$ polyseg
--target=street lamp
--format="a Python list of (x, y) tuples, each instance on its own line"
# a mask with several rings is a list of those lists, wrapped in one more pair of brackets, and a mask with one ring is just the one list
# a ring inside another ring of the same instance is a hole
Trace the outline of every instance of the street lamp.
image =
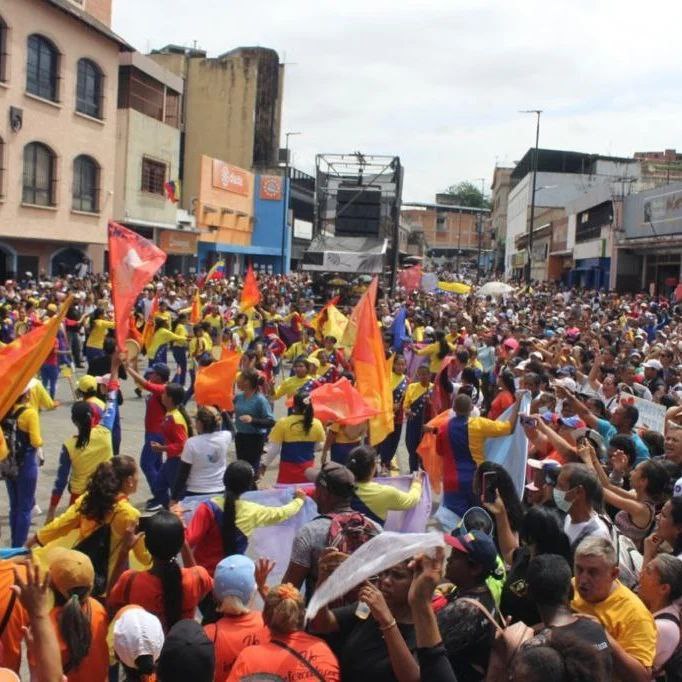
[(283, 188), (284, 193), (283, 200), (282, 236), (281, 247), (281, 275), (286, 274), (286, 241), (288, 234), (288, 213), (290, 201), (289, 163), (289, 137), (303, 134), (300, 132), (285, 132), (285, 170)]
[(531, 280), (533, 233), (533, 228), (535, 208), (536, 180), (537, 174), (538, 156), (540, 121), (542, 110), (522, 110), (518, 113), (535, 114), (537, 118), (536, 123), (536, 135), (534, 152), (533, 157), (533, 170), (530, 215), (530, 226), (528, 238), (528, 246), (529, 256), (526, 271), (526, 283), (530, 286)]

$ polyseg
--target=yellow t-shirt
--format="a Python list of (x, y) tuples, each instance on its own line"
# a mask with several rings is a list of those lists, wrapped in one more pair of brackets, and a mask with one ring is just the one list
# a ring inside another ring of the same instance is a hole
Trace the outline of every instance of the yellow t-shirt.
[(573, 579), (575, 596), (571, 603), (572, 608), (577, 612), (595, 616), (600, 622), (604, 628), (620, 645), (625, 651), (636, 659), (645, 667), (652, 668), (656, 651), (657, 632), (653, 616), (639, 598), (619, 581), (615, 582), (615, 587), (609, 596), (604, 600), (596, 604), (584, 601), (575, 587), (575, 579)]
[(93, 348), (102, 349), (104, 340), (107, 334), (108, 330), (114, 328), (114, 322), (102, 319), (98, 319), (93, 322), (92, 327), (86, 342), (86, 346)]
[(310, 430), (306, 433), (303, 427), (303, 417), (299, 414), (281, 418), (276, 422), (269, 435), (269, 440), (274, 443), (313, 442), (323, 442), (325, 439), (325, 430), (320, 420), (314, 417)]
[(307, 375), (301, 379), (295, 375), (284, 380), (276, 389), (274, 395), (274, 399), (276, 400), (283, 396), (292, 396), (298, 392), (305, 384), (314, 382), (314, 377)]
[(438, 357), (440, 350), (440, 343), (434, 342), (416, 351), (417, 355), (429, 357), (429, 369), (432, 374), (435, 374), (439, 372), (444, 359)]
[(186, 347), (187, 345), (188, 332), (185, 325), (181, 323), (177, 323), (174, 330), (175, 335), (181, 337), (185, 340), (183, 341), (173, 342), (172, 346), (177, 346)]
[(433, 384), (431, 382), (428, 387), (424, 387), (420, 382), (413, 382), (407, 386), (403, 402), (403, 407), (406, 412), (410, 409), (411, 405), (419, 399), (425, 393), (433, 388)]

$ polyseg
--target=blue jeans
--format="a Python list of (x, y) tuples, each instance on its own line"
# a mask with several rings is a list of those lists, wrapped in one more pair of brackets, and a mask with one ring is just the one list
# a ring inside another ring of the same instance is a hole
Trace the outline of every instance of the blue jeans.
[(112, 433), (112, 442), (113, 452), (115, 456), (119, 455), (120, 450), (121, 438), (121, 424), (120, 411), (117, 409), (111, 433)]
[(177, 347), (173, 346), (171, 351), (177, 365), (176, 374), (172, 381), (179, 384), (184, 387), (186, 381), (187, 371), (187, 348), (183, 347)]
[(58, 365), (42, 365), (40, 372), (41, 381), (49, 393), (51, 398), (55, 398), (58, 377), (59, 377), (60, 370)]
[(88, 346), (85, 346), (85, 356), (89, 364), (93, 359), (105, 356), (104, 350), (100, 348), (96, 348)]
[(38, 466), (34, 448), (29, 448), (25, 454), (16, 479), (12, 480), (6, 480), (6, 484), (9, 501), (9, 520), (11, 535), (11, 547), (21, 547), (27, 542), (31, 521), (31, 513), (35, 504), (35, 496), (38, 473)]
[(140, 458), (140, 466), (144, 474), (155, 501), (159, 502), (155, 495), (158, 488), (158, 479), (162, 464), (162, 456), (151, 449), (151, 442), (156, 442), (163, 443), (164, 439), (161, 434), (145, 432), (145, 439)]
[(174, 486), (181, 460), (179, 456), (178, 457), (168, 458), (161, 466), (157, 480), (157, 488), (153, 492), (155, 500), (167, 508), (170, 500), (170, 494)]

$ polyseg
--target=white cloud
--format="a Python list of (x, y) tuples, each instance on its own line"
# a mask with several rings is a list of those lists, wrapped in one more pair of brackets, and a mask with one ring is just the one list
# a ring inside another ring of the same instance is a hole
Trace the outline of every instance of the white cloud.
[(682, 19), (682, 3), (669, 0), (644, 3), (597, 0), (519, 0), (515, 2), (500, 0), (304, 0), (193, 0), (115, 0), (114, 28), (143, 52), (170, 43), (198, 45), (215, 55), (241, 45), (272, 46), (287, 63), (283, 129), (305, 133), (291, 140), (296, 164), (304, 170), (313, 170), (315, 153), (362, 151), (366, 153), (399, 154), (406, 168), (405, 200), (431, 200), (435, 192), (456, 181), (484, 176), (490, 181), (495, 161), (510, 163), (521, 158), (534, 139), (534, 119), (517, 113), (519, 109), (543, 108), (541, 146), (629, 156), (636, 150), (682, 147), (682, 94), (677, 31)]

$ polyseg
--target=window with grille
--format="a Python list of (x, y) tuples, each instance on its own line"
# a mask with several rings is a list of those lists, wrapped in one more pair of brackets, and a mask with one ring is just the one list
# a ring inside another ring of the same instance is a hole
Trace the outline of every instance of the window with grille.
[(0, 82), (7, 82), (7, 70), (8, 48), (8, 27), (4, 20), (0, 16)]
[(77, 89), (76, 110), (89, 116), (100, 119), (102, 118), (103, 74), (97, 65), (89, 59), (81, 59), (78, 61), (77, 78)]
[(43, 144), (35, 142), (28, 144), (24, 148), (23, 186), (22, 202), (44, 206), (55, 206), (55, 187), (56, 182), (55, 163), (55, 156), (51, 149)]
[(142, 164), (141, 190), (147, 192), (162, 195), (164, 194), (164, 185), (166, 177), (166, 164), (143, 157)]
[(180, 101), (180, 95), (174, 91), (168, 90), (166, 92), (165, 123), (168, 125), (176, 128), (180, 127), (181, 120)]
[(46, 38), (36, 33), (28, 37), (27, 64), (27, 76), (26, 91), (40, 97), (54, 101), (58, 101), (58, 69), (59, 55), (55, 46)]
[(82, 155), (76, 158), (74, 162), (73, 192), (72, 201), (72, 206), (73, 210), (96, 213), (99, 208), (99, 166), (90, 156)]

